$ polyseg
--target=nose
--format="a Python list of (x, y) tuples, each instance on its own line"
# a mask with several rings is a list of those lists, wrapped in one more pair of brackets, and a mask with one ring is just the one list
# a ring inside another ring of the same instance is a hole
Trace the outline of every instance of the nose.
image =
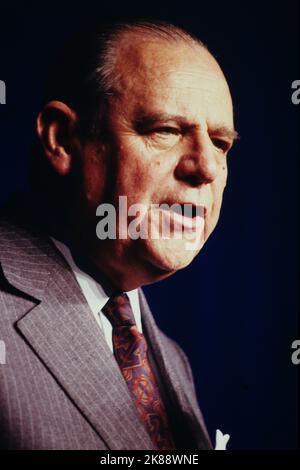
[(195, 135), (190, 136), (182, 153), (183, 153), (175, 169), (175, 177), (180, 180), (191, 186), (199, 186), (211, 183), (215, 180), (218, 172), (218, 163), (216, 157), (216, 150), (208, 135), (203, 132), (193, 134)]

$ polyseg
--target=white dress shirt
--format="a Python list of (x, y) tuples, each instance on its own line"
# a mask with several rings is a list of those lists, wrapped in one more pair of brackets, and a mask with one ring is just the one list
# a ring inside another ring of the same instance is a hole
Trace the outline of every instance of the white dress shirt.
[[(103, 331), (106, 340), (112, 352), (113, 352), (112, 334), (112, 325), (105, 315), (103, 314), (102, 309), (108, 301), (109, 298), (100, 284), (89, 275), (81, 270), (76, 264), (69, 248), (65, 244), (58, 240), (51, 237), (53, 242), (66, 260), (71, 268), (80, 287), (93, 314), (99, 326)], [(138, 330), (142, 332), (141, 314), (139, 302), (138, 290), (134, 288), (134, 290), (127, 292)]]

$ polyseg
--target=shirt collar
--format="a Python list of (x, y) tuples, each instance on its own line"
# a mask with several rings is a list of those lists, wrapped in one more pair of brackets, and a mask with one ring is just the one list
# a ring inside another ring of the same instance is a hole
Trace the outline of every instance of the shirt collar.
[[(94, 315), (98, 315), (109, 299), (109, 295), (105, 291), (100, 283), (94, 279), (91, 275), (79, 268), (75, 261), (73, 256), (68, 246), (64, 243), (52, 237), (50, 237), (57, 248), (65, 258), (72, 270)], [(142, 332), (141, 318), (138, 289), (134, 289), (126, 292), (128, 296), (138, 329)]]

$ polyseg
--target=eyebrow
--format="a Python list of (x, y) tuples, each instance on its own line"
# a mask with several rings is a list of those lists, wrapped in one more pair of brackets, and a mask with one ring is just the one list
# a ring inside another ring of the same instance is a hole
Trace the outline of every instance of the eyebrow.
[[(137, 128), (140, 129), (144, 127), (152, 125), (159, 121), (167, 122), (165, 121), (173, 121), (179, 123), (188, 127), (193, 127), (195, 126), (190, 124), (185, 116), (180, 115), (176, 115), (164, 113), (150, 113), (146, 115), (142, 114), (137, 117), (134, 122)], [(234, 141), (240, 138), (239, 134), (234, 128), (224, 125), (220, 124), (213, 127), (211, 130), (212, 133), (224, 136)]]
[(226, 126), (218, 126), (212, 129), (212, 133), (224, 136), (229, 138), (234, 141), (240, 139), (240, 136), (238, 132), (233, 128)]

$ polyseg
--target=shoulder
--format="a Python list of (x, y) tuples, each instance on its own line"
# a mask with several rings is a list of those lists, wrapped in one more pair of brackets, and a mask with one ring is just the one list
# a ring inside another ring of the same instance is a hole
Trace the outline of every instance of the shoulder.
[(22, 214), (20, 217), (18, 212), (2, 212), (0, 215), (0, 263), (3, 268), (11, 266), (12, 267), (21, 266), (26, 262), (30, 263), (44, 256), (52, 245), (50, 238), (47, 235), (29, 216), (26, 221), (26, 215)]
[[(30, 240), (33, 243), (46, 237), (44, 232), (38, 223), (33, 210), (30, 206), (26, 199), (26, 196), (21, 194), (14, 194), (6, 204), (0, 207), (0, 246), (4, 249), (7, 247), (14, 246), (18, 247), (26, 246), (26, 240)], [(21, 241), (23, 241), (23, 245), (22, 245)]]
[(8, 286), (15, 289), (14, 291), (16, 295), (23, 293), (40, 300), (53, 269), (61, 266), (66, 269), (67, 265), (50, 238), (28, 207), (21, 203), (19, 206), (15, 204), (2, 208), (0, 216), (0, 291), (2, 290), (4, 297)]

